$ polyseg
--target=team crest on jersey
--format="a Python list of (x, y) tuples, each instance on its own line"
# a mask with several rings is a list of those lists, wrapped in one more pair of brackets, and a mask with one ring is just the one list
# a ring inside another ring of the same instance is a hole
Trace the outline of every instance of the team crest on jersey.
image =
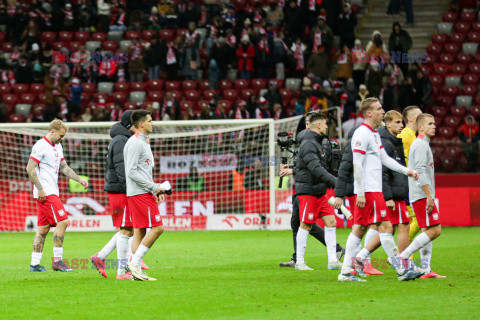
[(387, 211), (385, 210), (381, 210), (380, 213), (381, 213), (381, 217), (386, 217)]
[(156, 222), (160, 222), (161, 220), (161, 215), (159, 214), (157, 215), (155, 215), (155, 220)]
[(311, 220), (313, 220), (313, 215), (314, 217), (313, 213), (311, 213), (308, 215), (308, 219)]
[(434, 220), (438, 220), (439, 216), (438, 218), (438, 213), (434, 213), (432, 216)]
[(361, 147), (361, 142), (360, 141), (356, 141), (355, 144), (356, 147)]
[(58, 216), (62, 216), (61, 217), (65, 215), (65, 213), (63, 209), (61, 210), (59, 210), (58, 214), (60, 215)]
[(57, 149), (53, 149), (55, 157), (58, 157), (59, 156), (58, 153)]

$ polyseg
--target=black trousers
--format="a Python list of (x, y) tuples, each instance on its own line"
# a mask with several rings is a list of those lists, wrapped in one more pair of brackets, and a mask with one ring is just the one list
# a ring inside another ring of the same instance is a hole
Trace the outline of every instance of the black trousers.
[[(299, 210), (299, 202), (298, 198), (295, 193), (292, 197), (293, 211), (291, 221), (291, 225), (293, 237), (293, 242), (294, 252), (291, 259), (296, 261), (296, 239), (299, 227), (300, 227)], [(325, 239), (324, 229), (319, 226), (315, 223), (314, 223), (311, 230), (310, 230), (309, 234), (313, 236), (325, 246), (326, 246)], [(336, 247), (337, 252), (343, 249), (337, 242), (337, 249)]]

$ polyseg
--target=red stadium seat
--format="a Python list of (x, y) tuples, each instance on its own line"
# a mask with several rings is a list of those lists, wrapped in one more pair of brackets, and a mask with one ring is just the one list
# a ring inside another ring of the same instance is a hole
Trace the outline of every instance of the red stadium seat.
[(180, 91), (181, 89), (181, 82), (179, 81), (166, 81), (164, 87), (165, 85), (165, 91)]
[(263, 79), (252, 79), (251, 82), (251, 89), (252, 89), (258, 94), (261, 89), (267, 89), (267, 80)]
[(469, 9), (477, 9), (477, 1), (475, 0), (460, 0), (459, 2), (459, 6), (460, 8)]
[(11, 93), (11, 85), (7, 83), (0, 83), (0, 95), (8, 94)]
[(455, 166), (455, 160), (453, 159), (442, 157), (440, 159), (440, 170), (438, 171), (445, 172), (451, 172), (454, 170)]
[(176, 32), (176, 37), (181, 37), (183, 38), (188, 31), (188, 29), (178, 29)]
[(472, 25), (472, 31), (475, 32), (480, 32), (480, 22), (473, 22)]
[(69, 49), (72, 51), (79, 51), (81, 44), (80, 42), (76, 41), (70, 41), (69, 43), (68, 41), (69, 47)]
[(40, 103), (46, 103), (46, 97), (45, 93), (39, 93), (38, 96), (37, 101)]
[(127, 93), (123, 92), (113, 92), (111, 97), (112, 97), (111, 101), (115, 102), (119, 101), (122, 105), (123, 104), (127, 101)]
[(433, 44), (442, 45), (446, 43), (447, 39), (447, 35), (445, 34), (433, 34), (431, 38), (431, 40)]
[(152, 79), (147, 82), (147, 90), (156, 91), (162, 91), (164, 88), (164, 80), (160, 79)]
[(114, 86), (114, 87), (113, 91), (118, 92), (125, 92), (123, 93), (128, 94), (130, 91), (130, 83), (128, 82), (116, 82)]
[(132, 102), (126, 102), (124, 106), (124, 110), (135, 110), (139, 108), (140, 107), (136, 104), (138, 103)]
[(0, 32), (0, 43), (5, 41), (6, 33), (4, 32)]
[(454, 98), (449, 96), (444, 95), (440, 95), (436, 100), (437, 101), (439, 105), (447, 107), (451, 106), (453, 104)]
[(480, 74), (480, 63), (474, 63), (470, 64), (468, 68), (469, 68), (469, 72), (473, 74), (478, 74), (476, 75)]
[(474, 105), (470, 107), (470, 114), (476, 118), (480, 117), (480, 105)]
[(195, 103), (197, 102), (191, 101), (181, 101), (179, 104), (181, 109), (181, 113), (184, 114), (186, 114), (188, 109), (191, 108), (193, 110), (195, 107)]
[(472, 85), (478, 85), (479, 79), (479, 75), (477, 74), (466, 74), (463, 76), (463, 80), (462, 82), (463, 84)]
[(20, 114), (11, 114), (9, 117), (9, 122), (14, 123), (22, 123), (26, 120), (24, 115)]
[(142, 82), (134, 82), (130, 83), (130, 91), (146, 91), (146, 83)]
[(149, 91), (147, 96), (149, 101), (154, 101), (158, 102), (162, 101), (163, 97), (163, 92), (161, 91)]
[(29, 104), (34, 104), (36, 100), (36, 95), (29, 93), (25, 93), (20, 95), (20, 100), (19, 98), (20, 103)]
[(466, 34), (470, 30), (471, 26), (471, 24), (470, 23), (462, 22), (457, 22), (454, 24), (454, 28), (457, 33)]
[(458, 13), (456, 12), (452, 12), (446, 11), (448, 12), (443, 13), (442, 17), (442, 21), (445, 22), (449, 22), (454, 23), (456, 22), (458, 17)]
[(241, 90), (240, 95), (241, 99), (245, 101), (249, 101), (248, 100), (251, 94), (252, 95), (256, 95), (256, 93), (254, 89), (244, 89), (246, 90)]
[(447, 139), (451, 139), (453, 136), (455, 132), (455, 129), (451, 127), (441, 127), (438, 129), (438, 133), (440, 137), (443, 137)]
[(450, 115), (453, 116), (457, 117), (464, 118), (466, 114), (466, 107), (456, 106), (452, 106), (450, 109)]
[(58, 33), (58, 41), (67, 42), (68, 42), (72, 41), (73, 37), (73, 32), (67, 31), (62, 31)]
[(143, 30), (141, 34), (141, 39), (150, 42), (152, 37), (155, 36), (156, 36), (157, 32), (156, 30)]
[(462, 88), (462, 95), (473, 96), (477, 95), (477, 91), (478, 87), (477, 85), (463, 85)]
[(12, 92), (15, 94), (19, 94), (28, 93), (29, 91), (29, 85), (27, 84), (15, 84), (13, 85), (12, 86)]
[(125, 40), (128, 40), (139, 39), (141, 35), (141, 32), (137, 31), (126, 31), (125, 36)]
[(92, 93), (92, 94), (96, 92), (96, 84), (94, 83), (84, 83), (83, 86), (83, 91), (86, 92)]
[(430, 54), (437, 56), (442, 52), (442, 45), (438, 44), (431, 44), (427, 46), (427, 53)]
[(451, 127), (455, 130), (457, 130), (459, 127), (462, 121), (462, 119), (457, 117), (449, 116), (445, 118), (445, 125), (449, 127)]
[(221, 91), (234, 88), (233, 87), (233, 81), (231, 80), (226, 79), (222, 79), (219, 84), (219, 88)]
[(250, 88), (250, 80), (246, 79), (236, 79), (234, 83), (234, 87), (239, 90), (242, 90)]
[(276, 83), (276, 88), (280, 89), (284, 88), (284, 79), (281, 79), (273, 78), (268, 81), (269, 85), (272, 82)]
[(182, 81), (182, 91), (193, 90), (197, 90), (198, 84), (198, 82), (194, 80), (184, 80), (186, 81)]
[(449, 36), (448, 41), (448, 42), (452, 42), (456, 43), (461, 44), (465, 41), (466, 35), (467, 34), (461, 33), (453, 33)]
[(465, 74), (466, 71), (468, 66), (467, 66), (463, 64), (453, 64), (451, 68), (451, 72), (456, 75), (461, 75)]
[(63, 48), (68, 48), (69, 46), (69, 44), (65, 42), (54, 42), (52, 45), (53, 52), (54, 51), (59, 51)]
[(210, 88), (210, 84), (208, 80), (202, 80), (200, 81), (199, 82), (199, 89), (203, 91), (212, 89)]
[(434, 116), (435, 124), (438, 128), (439, 127), (442, 125), (444, 118), (436, 116)]
[(108, 101), (109, 97), (110, 96), (106, 93), (95, 93), (94, 92), (93, 97), (94, 102), (98, 103), (100, 99), (104, 99), (106, 103)]
[(41, 39), (41, 41), (45, 43), (49, 43), (51, 44), (56, 41), (57, 34), (55, 33), (57, 32), (44, 31), (46, 32), (42, 32)]
[(75, 31), (74, 37), (75, 41), (77, 41), (83, 44), (84, 44), (88, 41), (90, 41), (90, 32), (84, 31), (77, 31), (76, 33)]
[(293, 97), (293, 90), (291, 89), (280, 89), (280, 94), (282, 95), (283, 103), (284, 105), (288, 105), (290, 101)]
[(173, 41), (175, 38), (175, 31), (172, 29), (162, 29), (160, 32), (160, 36), (159, 34), (160, 39), (162, 39), (166, 41)]
[(448, 43), (444, 45), (444, 52), (448, 54), (457, 54), (460, 50), (461, 46), (455, 43)]
[(470, 54), (460, 53), (458, 55), (457, 53), (456, 59), (457, 63), (469, 65), (467, 64), (470, 64), (472, 60), (472, 56)]
[(432, 108), (432, 114), (437, 117), (444, 118), (447, 114), (447, 108), (442, 106), (436, 106)]
[(224, 99), (232, 102), (236, 102), (237, 100), (238, 95), (236, 90), (231, 89), (227, 89), (223, 91), (223, 97)]
[(220, 100), (219, 103), (223, 106), (224, 110), (224, 112), (228, 117), (228, 114), (230, 111), (233, 103), (231, 101), (227, 100)]
[(476, 12), (472, 11), (464, 11), (460, 13), (460, 18), (459, 20), (466, 23), (471, 23), (475, 21), (476, 19)]
[(94, 32), (91, 37), (91, 41), (98, 41), (102, 42), (107, 41), (107, 38), (108, 34), (103, 32)]
[(440, 63), (445, 64), (449, 64), (447, 65), (453, 64), (453, 63), (455, 59), (455, 55), (451, 54), (440, 54), (438, 60)]
[(434, 74), (429, 77), (429, 78), (432, 83), (433, 86), (442, 86), (444, 82), (444, 78), (442, 76), (435, 74)]
[(102, 44), (102, 50), (106, 51), (115, 52), (118, 50), (119, 46), (118, 42), (116, 41), (103, 41)]
[(183, 96), (182, 92), (178, 90), (171, 90), (173, 91), (169, 91), (171, 92), (174, 99), (178, 101), (181, 101), (182, 100), (182, 96)]
[(480, 43), (480, 32), (470, 32), (467, 36), (467, 41), (470, 42), (476, 43)]
[(200, 96), (199, 92), (195, 90), (186, 90), (188, 91), (184, 91), (184, 94), (185, 100), (192, 101), (198, 101), (200, 97)]
[(215, 98), (215, 97), (218, 93), (218, 91), (216, 90), (207, 90), (203, 91), (203, 96), (205, 100), (209, 100), (209, 101), (214, 98)]
[(432, 72), (432, 68), (431, 66), (422, 64), (421, 66), (420, 64), (420, 68), (425, 75), (430, 76), (430, 75)]
[(444, 86), (442, 89), (442, 93), (450, 96), (455, 97), (460, 94), (461, 91), (459, 87), (457, 86)]

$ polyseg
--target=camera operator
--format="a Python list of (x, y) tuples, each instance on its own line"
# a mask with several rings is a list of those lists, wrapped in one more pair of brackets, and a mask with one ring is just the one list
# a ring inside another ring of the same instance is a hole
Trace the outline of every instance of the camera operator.
[[(300, 226), (299, 205), (299, 201), (297, 196), (295, 193), (292, 197), (293, 208), (291, 224), (293, 235), (294, 250), (296, 250), (297, 244), (297, 234)], [(298, 143), (302, 143), (306, 134), (307, 134), (310, 129), (310, 117), (315, 113), (311, 112), (301, 119), (299, 122), (296, 135)], [(309, 232), (314, 237), (326, 246), (324, 229), (313, 223)], [(280, 176), (293, 175), (297, 175), (295, 164), (292, 169), (287, 165), (282, 165), (281, 167)], [(322, 136), (322, 147), (325, 152), (325, 157), (329, 162), (330, 154), (330, 144), (328, 137)], [(290, 261), (279, 264), (282, 267), (294, 267), (296, 262), (296, 252), (294, 252)], [(337, 260), (340, 260), (344, 253), (344, 249), (338, 244), (336, 244), (336, 256)]]

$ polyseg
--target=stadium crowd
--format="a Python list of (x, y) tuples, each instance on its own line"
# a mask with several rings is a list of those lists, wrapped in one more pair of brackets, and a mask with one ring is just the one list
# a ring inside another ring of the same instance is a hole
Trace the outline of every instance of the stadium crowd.
[[(4, 30), (0, 58), (0, 82), (8, 85), (38, 83), (44, 84), (44, 93), (36, 96), (26, 117), (15, 117), (14, 121), (50, 121), (55, 117), (70, 121), (118, 121), (124, 109), (143, 107), (153, 111), (155, 120), (229, 118), (281, 118), (316, 109), (340, 106), (343, 120), (357, 119), (359, 103), (368, 96), (379, 97), (385, 109), (402, 108), (412, 104), (423, 106), (428, 104), (432, 86), (417, 64), (396, 64), (390, 58), (390, 51), (408, 52), (413, 40), (396, 22), (388, 39), (376, 31), (367, 45), (355, 40), (358, 6), (340, 0), (318, 1), (299, 0), (293, 1), (103, 1), (4, 1), (0, 3), (0, 30)], [(122, 83), (148, 82), (157, 79), (169, 81), (188, 80), (194, 81), (207, 80), (209, 96), (202, 97), (210, 103), (199, 106), (181, 102), (183, 97), (173, 90), (153, 100), (148, 95), (133, 105), (120, 95), (100, 95), (86, 89), (103, 82)], [(252, 88), (254, 80), (271, 79), (243, 95), (241, 89), (224, 84), (237, 79), (246, 79), (247, 89)], [(8, 121), (16, 106), (5, 101), (1, 102), (0, 121)], [(225, 98), (225, 88), (237, 90), (238, 98)], [(114, 53), (111, 59), (105, 59), (107, 52)], [(231, 103), (218, 103), (227, 100)]]

